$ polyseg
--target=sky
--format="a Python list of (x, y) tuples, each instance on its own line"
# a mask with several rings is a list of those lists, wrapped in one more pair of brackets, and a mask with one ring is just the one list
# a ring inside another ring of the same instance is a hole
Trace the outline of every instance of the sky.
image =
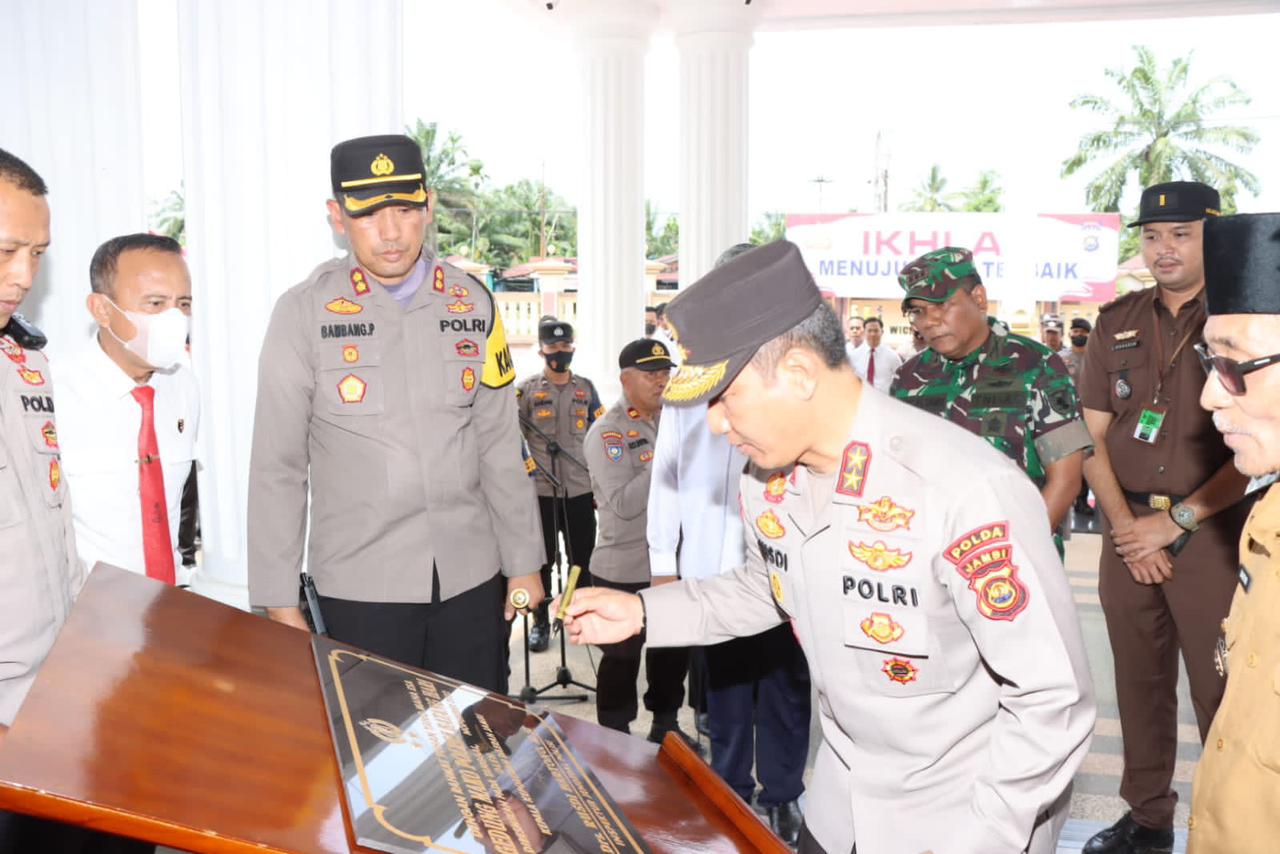
[[(1240, 195), (1240, 210), (1280, 210), (1280, 62), (1273, 46), (1280, 40), (1280, 14), (1107, 22), (756, 32), (751, 54), (748, 204), (752, 223), (765, 212), (872, 211), (877, 136), (889, 169), (890, 208), (899, 208), (936, 162), (954, 191), (972, 183), (981, 170), (997, 170), (1007, 211), (1031, 213), (1084, 211), (1084, 186), (1094, 169), (1064, 180), (1059, 170), (1083, 133), (1097, 126), (1097, 117), (1068, 107), (1072, 98), (1083, 93), (1113, 94), (1103, 70), (1133, 65), (1133, 45), (1148, 45), (1162, 63), (1192, 52), (1192, 82), (1226, 75), (1253, 97), (1250, 105), (1225, 111), (1214, 119), (1255, 128), (1263, 139), (1249, 155), (1232, 155), (1262, 181), (1259, 197)], [(405, 38), (428, 32), (431, 49), (404, 51), (404, 115), (407, 124), (418, 117), (459, 133), (495, 183), (541, 178), (572, 203), (583, 195), (580, 66), (571, 35), (552, 22), (534, 27), (496, 0), (405, 0)], [(174, 0), (142, 0), (140, 25), (147, 197), (158, 201), (181, 177)], [(645, 191), (661, 212), (678, 208), (678, 54), (671, 34), (658, 31), (651, 39), (645, 71)], [(1136, 186), (1126, 204), (1136, 206)]]

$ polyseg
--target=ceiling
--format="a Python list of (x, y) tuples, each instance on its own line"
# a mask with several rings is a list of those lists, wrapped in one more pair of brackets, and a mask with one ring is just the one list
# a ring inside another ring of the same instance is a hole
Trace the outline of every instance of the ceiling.
[[(963, 24), (1024, 23), (1167, 17), (1188, 17), (1224, 14), (1255, 14), (1280, 12), (1280, 0), (756, 0), (760, 5), (761, 29), (819, 29), (831, 27), (901, 26), (933, 26)], [(667, 7), (687, 0), (666, 0)]]

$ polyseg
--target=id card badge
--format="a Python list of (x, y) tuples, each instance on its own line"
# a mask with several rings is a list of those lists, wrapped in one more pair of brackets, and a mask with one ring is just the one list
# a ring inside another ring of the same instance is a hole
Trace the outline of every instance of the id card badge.
[(1166, 416), (1166, 412), (1162, 409), (1156, 408), (1143, 408), (1133, 435), (1136, 440), (1149, 444), (1155, 444)]

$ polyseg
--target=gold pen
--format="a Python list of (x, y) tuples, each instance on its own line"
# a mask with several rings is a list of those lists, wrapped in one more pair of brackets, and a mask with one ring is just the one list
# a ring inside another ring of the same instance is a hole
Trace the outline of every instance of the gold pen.
[(573, 565), (570, 570), (569, 578), (553, 623), (553, 633), (559, 633), (561, 629), (581, 572), (581, 566)]

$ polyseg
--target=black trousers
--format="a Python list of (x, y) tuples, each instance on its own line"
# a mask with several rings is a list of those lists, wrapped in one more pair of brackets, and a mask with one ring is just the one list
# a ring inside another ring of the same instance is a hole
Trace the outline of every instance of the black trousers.
[(504, 577), (498, 574), (477, 587), (446, 600), (439, 600), (438, 575), (433, 584), (433, 601), (429, 603), (384, 603), (355, 601), (319, 596), (320, 609), (330, 637), (387, 658), (503, 694), (507, 692), (507, 642), (509, 627), (503, 617), (506, 586)]
[[(812, 835), (808, 829), (807, 824), (803, 824), (801, 828), (799, 839), (797, 845), (797, 854), (828, 854), (816, 840)], [(851, 850), (849, 854), (856, 854), (856, 843)]]
[[(688, 668), (689, 648), (644, 648), (643, 635), (630, 638), (620, 643), (600, 646), (602, 656), (597, 675), (597, 720), (600, 725), (627, 733), (638, 714), (637, 687), (642, 650), (644, 654), (648, 685), (644, 698), (645, 708), (652, 712), (655, 722), (673, 725), (684, 697), (684, 681)], [(621, 583), (595, 578), (596, 586), (634, 592), (650, 587), (648, 583)]]
[(87, 828), (0, 810), (0, 854), (152, 854), (156, 848), (154, 844), (94, 831)]
[(194, 461), (184, 485), (180, 503), (180, 517), (178, 533), (178, 546), (184, 566), (194, 566), (198, 540), (200, 535), (198, 504), (197, 465)]
[(563, 517), (558, 520), (555, 511), (555, 499), (547, 496), (538, 497), (547, 561), (541, 568), (541, 579), (547, 599), (536, 611), (536, 621), (545, 625), (548, 621), (548, 608), (552, 594), (552, 562), (559, 548), (558, 534), (562, 534), (568, 545), (568, 554), (561, 554), (563, 571), (562, 584), (567, 583), (569, 566), (575, 563), (583, 568), (577, 585), (584, 587), (593, 584), (589, 569), (592, 553), (594, 549), (597, 529), (593, 493), (565, 499)]

